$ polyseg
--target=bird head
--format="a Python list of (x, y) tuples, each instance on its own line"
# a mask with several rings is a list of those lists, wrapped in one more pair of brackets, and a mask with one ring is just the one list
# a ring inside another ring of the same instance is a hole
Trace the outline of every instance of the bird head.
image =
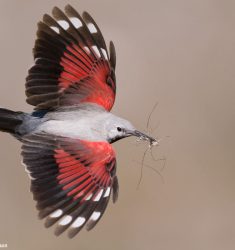
[(126, 137), (133, 136), (137, 137), (142, 140), (148, 141), (150, 144), (150, 146), (154, 145), (158, 145), (158, 140), (144, 133), (137, 130), (129, 121), (119, 117), (112, 115), (107, 119), (106, 120), (104, 124), (105, 126), (105, 130), (107, 133), (107, 140), (111, 143), (112, 143)]

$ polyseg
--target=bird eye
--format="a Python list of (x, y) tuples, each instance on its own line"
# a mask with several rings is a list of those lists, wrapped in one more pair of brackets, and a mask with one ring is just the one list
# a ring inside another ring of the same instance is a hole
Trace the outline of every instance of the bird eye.
[(117, 127), (117, 131), (120, 132), (123, 130), (119, 127)]

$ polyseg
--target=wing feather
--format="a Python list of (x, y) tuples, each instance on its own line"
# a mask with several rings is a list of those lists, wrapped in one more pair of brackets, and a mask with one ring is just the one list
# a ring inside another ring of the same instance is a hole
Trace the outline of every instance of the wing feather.
[(22, 151), (23, 161), (27, 168), (27, 170), (31, 177), (31, 189), (34, 199), (37, 203), (36, 206), (39, 211), (39, 218), (46, 218), (45, 225), (47, 228), (57, 223), (55, 234), (58, 235), (68, 229), (68, 234), (70, 238), (74, 237), (84, 226), (89, 230), (95, 226), (102, 216), (107, 206), (112, 190), (115, 201), (117, 197), (117, 190), (116, 165), (115, 154), (110, 144), (106, 142), (90, 142), (55, 136), (42, 133), (40, 134), (33, 134), (25, 136), (23, 140)]
[(42, 21), (38, 25), (37, 39), (33, 50), (35, 61), (34, 66), (30, 68), (26, 81), (26, 90), (27, 102), (32, 105), (36, 106), (36, 109), (55, 109), (61, 106), (69, 105), (71, 106), (86, 102), (95, 103), (102, 106), (108, 111), (112, 108), (115, 98), (116, 87), (115, 82), (115, 65), (116, 57), (113, 43), (110, 44), (110, 58), (105, 41), (98, 26), (89, 14), (85, 12), (81, 15), (68, 4), (65, 8), (65, 13), (55, 6), (52, 11), (52, 16), (45, 14)]

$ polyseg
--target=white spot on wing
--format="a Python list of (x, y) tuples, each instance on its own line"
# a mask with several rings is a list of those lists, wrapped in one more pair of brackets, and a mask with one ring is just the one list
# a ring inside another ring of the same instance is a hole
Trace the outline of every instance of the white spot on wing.
[(100, 53), (97, 47), (98, 46), (93, 45), (95, 46), (92, 46), (92, 48), (99, 58), (100, 57), (101, 57)]
[(77, 228), (83, 225), (85, 221), (85, 218), (83, 217), (78, 217), (73, 223), (71, 226), (71, 227), (76, 228)]
[(104, 56), (106, 60), (108, 60), (108, 56), (106, 50), (102, 48), (101, 49), (102, 53)]
[(90, 218), (90, 219), (95, 221), (100, 217), (101, 213), (97, 211), (93, 212), (93, 213)]
[(66, 216), (62, 218), (62, 219), (59, 223), (59, 225), (64, 226), (68, 224), (72, 221), (72, 216), (68, 215), (66, 215)]
[(36, 62), (41, 59), (40, 56), (39, 58), (35, 58), (34, 61), (34, 63), (38, 63)]
[(103, 193), (103, 189), (101, 189), (95, 198), (94, 201), (99, 201)]
[(67, 21), (63, 20), (59, 20), (58, 22), (61, 27), (65, 30), (67, 30), (69, 27), (69, 23)]
[(87, 197), (85, 200), (90, 200), (93, 194), (92, 193), (88, 196)]
[(108, 187), (104, 195), (104, 197), (108, 197), (110, 193), (111, 188), (109, 187)]
[(56, 32), (58, 35), (60, 33), (59, 28), (54, 26), (50, 26), (50, 28)]
[(75, 26), (74, 27), (78, 29), (79, 28), (83, 26), (81, 21), (77, 18), (75, 17), (71, 17), (70, 19), (71, 23)]
[(92, 23), (90, 23), (86, 26), (88, 26), (88, 28), (91, 33), (97, 33), (97, 30), (94, 24)]
[(88, 47), (86, 46), (84, 46), (83, 49), (88, 53), (90, 53), (90, 51)]
[(60, 209), (57, 209), (57, 210), (50, 214), (51, 219), (52, 218), (55, 218), (60, 217), (63, 213), (64, 212)]

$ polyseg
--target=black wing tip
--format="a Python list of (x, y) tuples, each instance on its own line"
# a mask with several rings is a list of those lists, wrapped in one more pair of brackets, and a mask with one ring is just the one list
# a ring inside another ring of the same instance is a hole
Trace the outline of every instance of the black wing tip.
[(112, 48), (115, 49), (114, 43), (111, 39), (110, 44), (110, 46), (114, 47)]
[(43, 22), (44, 26), (47, 21), (52, 19), (51, 15), (50, 15), (46, 13), (45, 13), (42, 18), (42, 24)]
[(62, 11), (59, 7), (55, 6), (52, 10), (52, 14), (55, 19), (60, 19), (61, 17), (61, 15), (65, 15), (64, 12), (65, 11)]
[(65, 232), (68, 227), (66, 226), (61, 226), (57, 225), (54, 231), (54, 235), (58, 237), (59, 236), (63, 233)]
[(49, 221), (46, 220), (44, 224), (45, 228), (48, 228), (52, 226), (51, 222), (50, 224)]
[(110, 58), (110, 62), (111, 66), (115, 71), (116, 65), (116, 51), (113, 41), (110, 41), (109, 46)]
[(113, 202), (114, 204), (118, 199), (119, 187), (118, 180), (117, 176), (115, 176), (113, 180), (112, 196)]
[(64, 10), (66, 14), (76, 14), (74, 13), (78, 14), (78, 13), (75, 8), (72, 8), (74, 7), (69, 4), (67, 4), (66, 6), (65, 4)]
[(52, 14), (55, 12), (60, 11), (60, 8), (56, 6), (55, 5), (52, 9)]
[(82, 16), (84, 19), (90, 19), (94, 22), (93, 18), (91, 16), (87, 11), (83, 11)]
[(69, 240), (70, 239), (72, 239), (80, 232), (77, 232), (74, 230), (70, 230), (67, 235), (68, 235)]

